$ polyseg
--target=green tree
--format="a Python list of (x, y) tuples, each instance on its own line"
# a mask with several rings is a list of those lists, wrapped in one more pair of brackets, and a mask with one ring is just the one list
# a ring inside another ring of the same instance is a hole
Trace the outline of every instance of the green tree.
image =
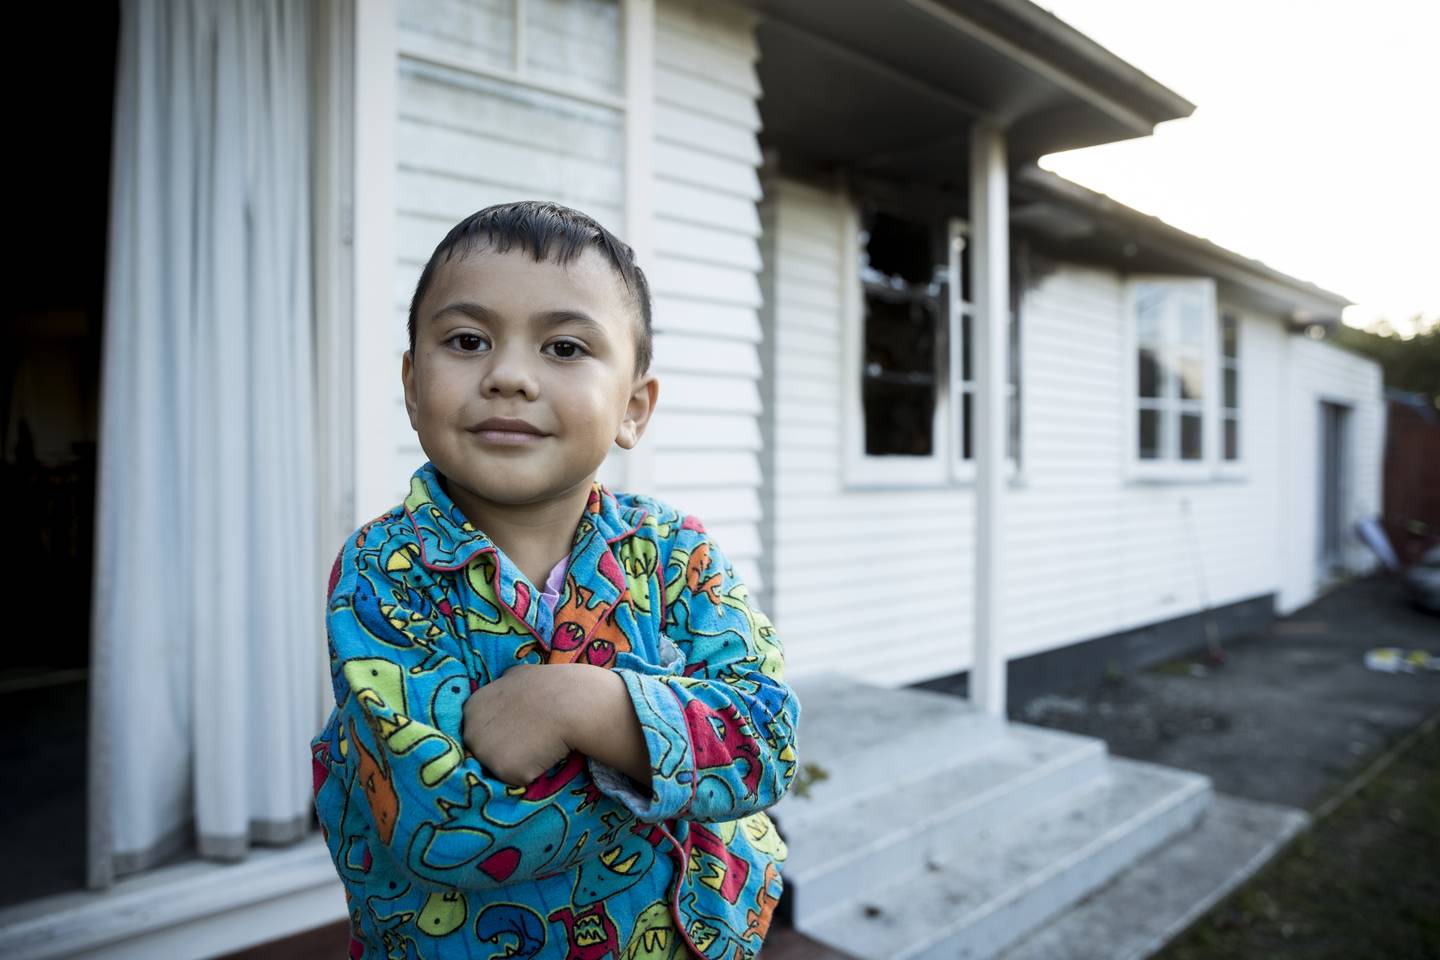
[(1421, 331), (1408, 339), (1401, 338), (1386, 324), (1378, 325), (1376, 333), (1341, 324), (1326, 338), (1338, 345), (1376, 360), (1382, 366), (1384, 383), (1388, 387), (1423, 394), (1440, 408), (1440, 324), (1430, 324), (1425, 328), (1418, 316), (1414, 326)]

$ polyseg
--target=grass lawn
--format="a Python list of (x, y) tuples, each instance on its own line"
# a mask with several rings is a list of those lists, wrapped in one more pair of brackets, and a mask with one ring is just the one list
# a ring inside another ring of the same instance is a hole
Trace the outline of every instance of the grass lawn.
[(1440, 957), (1440, 730), (1430, 729), (1368, 785), (1299, 837), (1251, 880), (1208, 913), (1155, 957), (1165, 960), (1297, 958), (1303, 960), (1326, 958), (1353, 960), (1403, 960)]

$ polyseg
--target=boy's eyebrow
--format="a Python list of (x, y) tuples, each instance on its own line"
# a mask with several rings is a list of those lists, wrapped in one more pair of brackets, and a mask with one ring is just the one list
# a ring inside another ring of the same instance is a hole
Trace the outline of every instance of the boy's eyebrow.
[[(602, 339), (606, 337), (606, 330), (601, 323), (582, 311), (566, 309), (560, 309), (533, 314), (530, 319), (532, 324), (537, 324), (545, 328), (553, 327), (566, 323), (573, 323), (583, 328), (594, 336)], [(433, 314), (432, 320), (437, 320), (443, 315), (450, 312), (459, 312), (480, 321), (495, 321), (496, 315), (493, 311), (481, 304), (467, 301), (450, 303)]]

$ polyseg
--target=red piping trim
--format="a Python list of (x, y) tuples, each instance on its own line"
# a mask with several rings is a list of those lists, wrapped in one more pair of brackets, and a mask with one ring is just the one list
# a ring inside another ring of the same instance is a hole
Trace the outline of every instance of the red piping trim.
[(467, 557), (464, 562), (448, 566), (431, 561), (426, 554), (424, 538), (420, 534), (420, 527), (407, 505), (403, 510), (411, 524), (420, 554), (421, 563), (431, 569), (452, 572), (463, 568), (476, 556), (485, 552), (492, 552), (496, 549), (493, 545), (484, 547)]
[[(521, 616), (509, 605), (503, 599), (498, 581), (500, 576), (500, 565), (497, 560), (495, 568), (494, 580), (490, 583), (495, 594), (495, 601), (515, 618), (535, 640), (541, 648), (549, 652), (551, 647), (528, 622), (525, 618)], [(480, 552), (494, 552), (496, 548), (490, 546)]]
[[(486, 553), (495, 554), (499, 549), (492, 544), (481, 548), (467, 557), (464, 562), (448, 566), (433, 562), (426, 555), (424, 538), (420, 534), (419, 525), (408, 506), (402, 506), (403, 512), (411, 524), (420, 554), (421, 563), (428, 568), (452, 573), (467, 566), (476, 557)], [(518, 620), (541, 647), (548, 652), (552, 648), (521, 615), (504, 601), (498, 582), (491, 582), (496, 602)], [(606, 540), (607, 547), (636, 533), (648, 514), (642, 508), (640, 521), (629, 529)], [(595, 621), (582, 643), (589, 643), (605, 615), (616, 604), (612, 603)], [(603, 495), (609, 497), (613, 503), (616, 499), (602, 486)], [(500, 566), (497, 560), (495, 579), (499, 578)], [(614, 512), (619, 513), (618, 502), (614, 502)], [(621, 596), (625, 596), (625, 587), (621, 587)], [(661, 587), (663, 595), (663, 580)]]
[(680, 859), (670, 899), (670, 909), (678, 932), (687, 946), (694, 955), (703, 958), (704, 955), (689, 937), (684, 920), (680, 912), (679, 900), (680, 892), (689, 868), (689, 844), (681, 845), (662, 822), (658, 826), (661, 832), (672, 845), (672, 852)]
[[(424, 540), (420, 537), (418, 525), (407, 506), (404, 512), (414, 528), (422, 564), (432, 569), (448, 572), (453, 572), (468, 566), (473, 559), (483, 554), (495, 554), (499, 549), (492, 545), (481, 548), (467, 558), (465, 562), (451, 566), (446, 566), (430, 562), (425, 554)], [(548, 651), (550, 647), (529, 624), (524, 617), (520, 616), (511, 606), (504, 601), (497, 581), (500, 574), (500, 565), (497, 560), (494, 566), (496, 574), (490, 583), (495, 595), (495, 602), (509, 612), (517, 620), (542, 648)]]

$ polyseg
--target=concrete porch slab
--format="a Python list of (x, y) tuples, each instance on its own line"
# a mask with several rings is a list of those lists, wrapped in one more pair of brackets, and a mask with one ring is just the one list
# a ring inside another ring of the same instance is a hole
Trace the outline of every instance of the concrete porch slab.
[(994, 956), (1189, 827), (1207, 806), (1212, 791), (1206, 777), (1112, 758), (1109, 773), (1098, 780), (1049, 799), (1004, 826), (980, 835), (974, 843), (943, 861), (922, 864), (921, 873), (869, 896), (846, 900), (796, 926), (802, 933), (868, 960), (914, 960), (918, 958), (988, 958)]
[(1208, 810), (1190, 831), (1183, 833), (1058, 918), (1002, 954), (1001, 960), (1142, 960), (1151, 956), (1257, 871), (1309, 823), (1310, 817), (1300, 809), (1217, 794)]

